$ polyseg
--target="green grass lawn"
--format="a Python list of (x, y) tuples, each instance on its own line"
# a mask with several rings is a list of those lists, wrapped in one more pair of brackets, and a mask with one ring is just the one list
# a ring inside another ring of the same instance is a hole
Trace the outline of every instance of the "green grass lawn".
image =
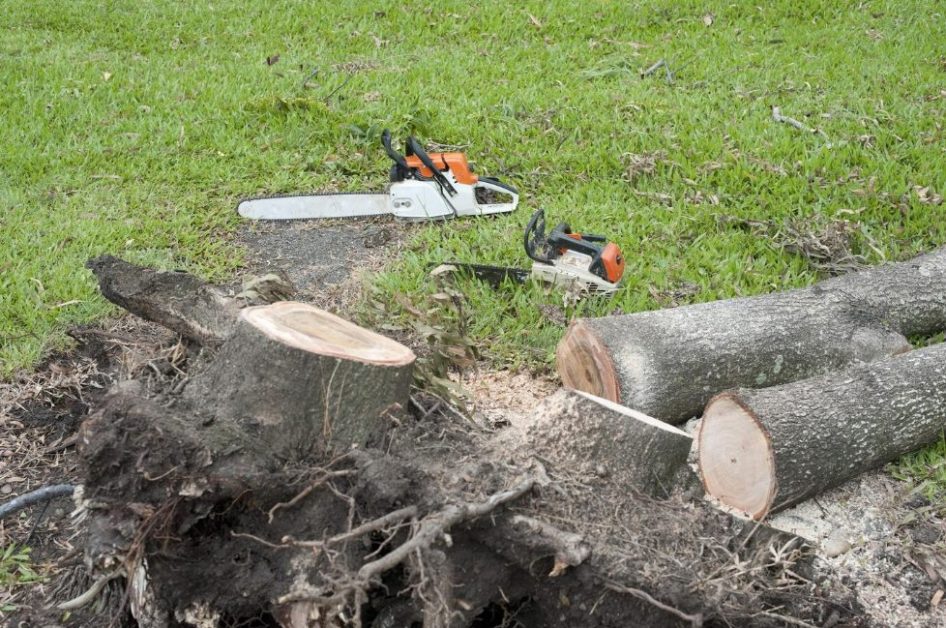
[[(704, 300), (807, 284), (818, 277), (804, 260), (720, 217), (824, 221), (841, 218), (858, 222), (869, 259), (899, 258), (946, 242), (944, 207), (929, 202), (946, 191), (946, 10), (940, 2), (801, 2), (769, 4), (718, 2), (423, 2), (69, 2), (36, 0), (5, 4), (0, 23), (0, 377), (30, 366), (64, 342), (64, 329), (109, 312), (83, 263), (103, 252), (220, 278), (240, 266), (240, 254), (231, 239), (239, 221), (232, 208), (239, 197), (264, 192), (381, 188), (389, 167), (376, 141), (382, 127), (443, 143), (466, 145), (480, 172), (499, 175), (525, 192), (517, 214), (419, 228), (405, 255), (374, 280), (381, 295), (431, 293), (428, 264), (443, 259), (525, 265), (519, 234), (533, 208), (545, 207), (550, 221), (566, 219), (587, 231), (610, 234), (629, 259), (625, 286), (613, 301), (579, 305), (585, 314), (659, 307), (663, 295), (684, 288), (685, 300)], [(543, 319), (537, 306), (561, 300), (536, 288), (497, 292), (472, 281), (462, 286), (469, 298), (472, 337), (500, 362), (546, 364), (563, 327)], [(771, 119), (772, 105), (825, 134), (807, 134)], [(666, 58), (675, 80), (660, 73), (641, 79), (639, 70)]]

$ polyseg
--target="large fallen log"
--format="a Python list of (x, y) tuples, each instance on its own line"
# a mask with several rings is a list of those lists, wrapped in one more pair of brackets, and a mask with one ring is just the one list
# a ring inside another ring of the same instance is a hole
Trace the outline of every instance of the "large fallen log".
[[(785, 615), (815, 624), (853, 617), (854, 607), (811, 582), (815, 578), (807, 552), (797, 539), (729, 516), (699, 502), (653, 499), (633, 486), (640, 479), (653, 490), (674, 479), (679, 453), (689, 441), (676, 430), (578, 394), (563, 393), (573, 411), (557, 411), (566, 425), (544, 424), (521, 440), (488, 434), (417, 396), (410, 405), (418, 412), (380, 425), (385, 438), (367, 437), (361, 428), (342, 430), (336, 414), (329, 438), (324, 429), (325, 394), (349, 363), (361, 385), (341, 387), (349, 404), (363, 409), (344, 420), (372, 424), (383, 405), (376, 398), (401, 396), (404, 349), (387, 348), (383, 365), (371, 362), (386, 343), (295, 303), (244, 310), (224, 344), (191, 365), (187, 388), (128, 382), (117, 385), (83, 426), (79, 443), (86, 522), (85, 557), (103, 579), (125, 577), (130, 609), (142, 628), (185, 625), (350, 626), (524, 626), (696, 626), (708, 624), (777, 626)], [(635, 448), (666, 468), (652, 475), (625, 452)], [(345, 366), (336, 371), (328, 346), (348, 345)], [(95, 588), (64, 606), (71, 609), (95, 597)], [(581, 419), (590, 413), (595, 432), (581, 433)], [(628, 450), (607, 439), (623, 438)]]
[(216, 346), (230, 335), (240, 309), (249, 305), (257, 305), (289, 298), (294, 290), (286, 278), (273, 275), (252, 279), (250, 288), (239, 295), (233, 295), (226, 289), (206, 283), (195, 276), (181, 271), (159, 271), (130, 263), (110, 255), (104, 255), (87, 261), (86, 266), (96, 275), (103, 297), (132, 313), (162, 325), (200, 345)]
[(939, 250), (903, 263), (887, 264), (823, 281), (807, 288), (626, 315), (575, 320), (557, 348), (557, 368), (565, 385), (615, 401), (669, 422), (680, 422), (699, 414), (710, 397), (725, 389), (742, 386), (768, 387), (828, 372), (862, 361), (872, 361), (909, 350), (908, 335), (931, 335), (946, 329), (946, 249)]
[(817, 494), (856, 475), (941, 438), (946, 425), (946, 344), (939, 344), (878, 362), (855, 366), (844, 371), (759, 390), (739, 389), (718, 394), (707, 406), (696, 435), (699, 472), (708, 494), (726, 505), (757, 519)]

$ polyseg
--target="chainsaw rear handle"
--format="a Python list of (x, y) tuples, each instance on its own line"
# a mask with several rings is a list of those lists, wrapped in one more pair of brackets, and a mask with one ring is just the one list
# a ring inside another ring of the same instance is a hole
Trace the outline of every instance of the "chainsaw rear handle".
[(493, 177), (479, 176), (475, 187), (479, 187), (510, 195), (514, 197), (518, 197), (518, 190), (514, 186), (504, 183)]

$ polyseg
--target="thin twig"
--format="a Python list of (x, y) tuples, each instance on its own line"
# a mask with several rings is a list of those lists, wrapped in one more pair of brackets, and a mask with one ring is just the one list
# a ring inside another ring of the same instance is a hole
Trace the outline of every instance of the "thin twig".
[(341, 84), (339, 85), (326, 96), (324, 97), (323, 101), (326, 103), (338, 92), (343, 88), (351, 81), (355, 74), (349, 74)]
[(319, 68), (315, 67), (302, 81), (302, 87), (305, 88), (309, 86), (309, 81), (317, 76), (319, 72)]
[(244, 538), (252, 540), (270, 548), (277, 549), (285, 549), (291, 545), (289, 544), (275, 544), (252, 534), (233, 531), (231, 529), (230, 533), (233, 538)]
[(662, 67), (666, 65), (665, 59), (660, 59), (648, 68), (641, 72), (640, 77), (644, 78), (652, 74)]
[(804, 628), (818, 628), (818, 627), (802, 620), (783, 615), (766, 611), (762, 611), (756, 614), (767, 617), (790, 624)]
[(401, 563), (416, 549), (429, 547), (448, 530), (454, 525), (462, 521), (475, 519), (487, 514), (503, 504), (517, 499), (532, 489), (536, 482), (536, 478), (531, 476), (522, 480), (509, 489), (494, 494), (484, 501), (476, 504), (465, 503), (448, 505), (438, 512), (429, 515), (422, 520), (418, 530), (413, 537), (384, 556), (361, 567), (358, 572), (359, 579), (367, 582)]
[(819, 129), (809, 127), (798, 120), (788, 116), (784, 116), (781, 112), (779, 107), (773, 105), (772, 110), (772, 118), (777, 122), (784, 123), (804, 132), (821, 135), (826, 140), (828, 140), (826, 133)]
[(321, 476), (310, 484), (293, 498), (287, 502), (280, 502), (273, 506), (268, 512), (268, 522), (272, 523), (276, 511), (281, 509), (293, 507), (315, 490), (317, 488), (325, 484), (330, 478), (347, 476), (356, 473), (356, 471), (348, 469), (347, 470), (331, 471), (324, 471)]
[(627, 586), (611, 581), (605, 581), (604, 586), (613, 591), (630, 594), (658, 608), (674, 615), (685, 621), (689, 622), (693, 628), (700, 628), (703, 624), (703, 617), (701, 613), (689, 614), (657, 600), (642, 590)]
[(418, 510), (416, 506), (409, 506), (391, 512), (383, 516), (358, 526), (345, 533), (340, 534), (330, 538), (327, 543), (336, 543), (358, 537), (371, 532), (382, 530), (393, 524), (400, 523), (417, 515)]

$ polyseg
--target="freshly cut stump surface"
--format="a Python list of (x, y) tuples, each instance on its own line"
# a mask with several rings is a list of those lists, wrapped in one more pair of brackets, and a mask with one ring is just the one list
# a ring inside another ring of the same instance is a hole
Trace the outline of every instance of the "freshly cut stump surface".
[(294, 302), (279, 302), (271, 305), (246, 308), (241, 311), (233, 333), (207, 368), (196, 375), (186, 394), (204, 413), (238, 422), (244, 430), (257, 433), (279, 456), (304, 457), (314, 450), (343, 449), (379, 442), (389, 422), (387, 414), (397, 414), (407, 406), (415, 356), (410, 349), (392, 340), (307, 304)]

